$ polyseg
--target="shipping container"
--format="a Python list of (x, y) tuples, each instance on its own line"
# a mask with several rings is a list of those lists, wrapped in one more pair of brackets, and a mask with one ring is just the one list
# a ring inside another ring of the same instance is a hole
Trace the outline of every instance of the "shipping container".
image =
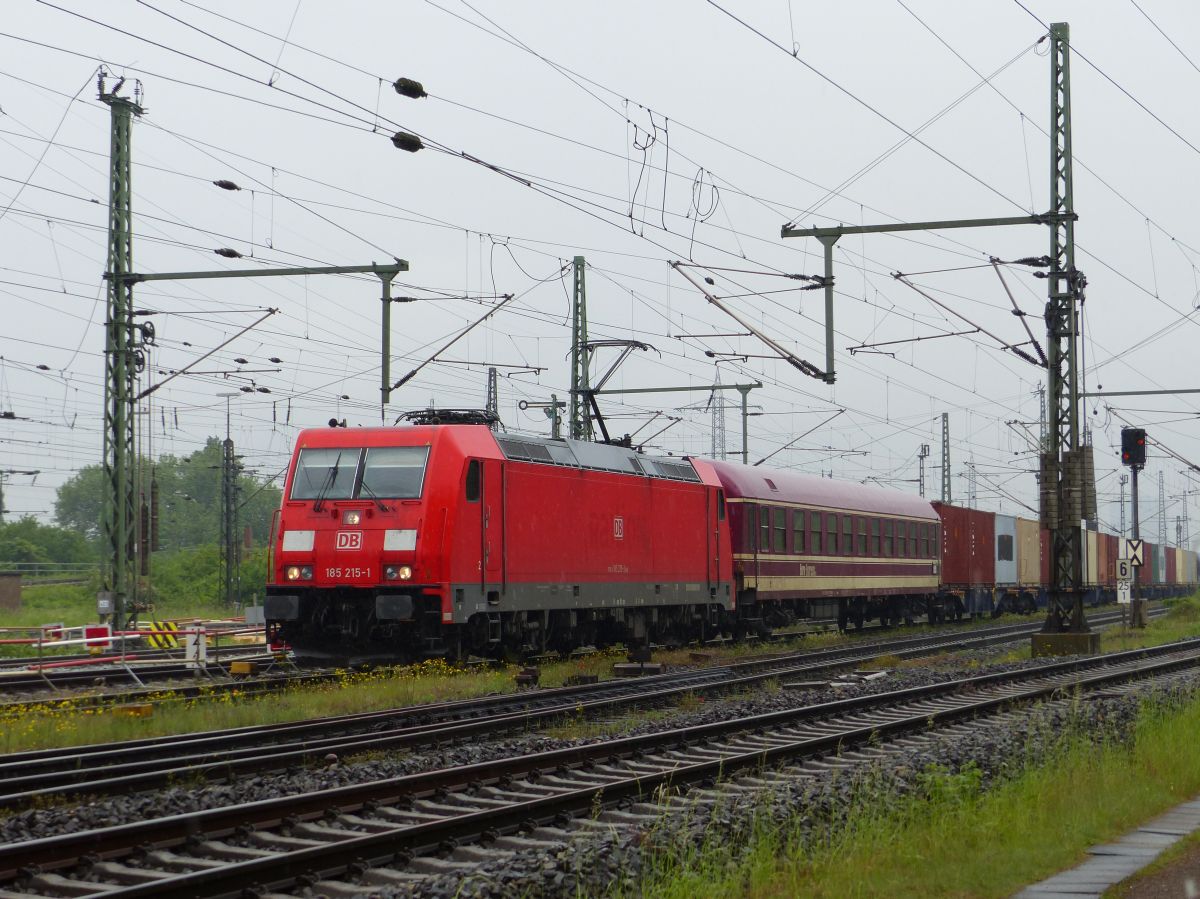
[(1173, 547), (1166, 547), (1164, 551), (1165, 559), (1163, 583), (1171, 585), (1178, 583), (1176, 567), (1176, 549)]
[(1017, 546), (1017, 580), (1021, 586), (1035, 589), (1042, 583), (1041, 568), (1041, 543), (1039, 534), (1040, 526), (1037, 521), (1017, 517), (1016, 522)]
[(1014, 587), (1017, 582), (1017, 544), (1016, 517), (996, 514), (994, 518), (995, 548), (995, 582), (997, 587)]
[(1107, 593), (1115, 588), (1115, 561), (1116, 537), (1112, 535), (1101, 532), (1098, 536), (1099, 561), (1098, 565), (1099, 583), (1103, 594), (1102, 599), (1108, 599)]
[(1084, 540), (1084, 560), (1085, 564), (1083, 570), (1085, 588), (1094, 588), (1099, 584), (1098, 571), (1099, 556), (1098, 547), (1098, 533), (1094, 531), (1085, 529), (1083, 534)]
[(964, 611), (974, 614), (991, 613), (994, 604), (993, 589), (995, 582), (995, 517), (992, 513), (933, 502), (942, 523), (942, 589), (961, 595)]

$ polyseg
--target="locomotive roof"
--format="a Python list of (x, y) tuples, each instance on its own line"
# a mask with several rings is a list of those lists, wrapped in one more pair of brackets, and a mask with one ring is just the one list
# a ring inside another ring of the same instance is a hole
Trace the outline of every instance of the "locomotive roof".
[(700, 483), (704, 480), (685, 457), (647, 456), (629, 447), (569, 439), (555, 439), (491, 432), (485, 425), (443, 424), (394, 427), (346, 428), (318, 428), (301, 431), (297, 441), (297, 447), (386, 446), (399, 441), (407, 445), (415, 443), (432, 444), (439, 440), (450, 440), (463, 452), (484, 457), (502, 456), (506, 459), (575, 468), (628, 474), (637, 476)]
[(772, 502), (785, 502), (885, 515), (894, 515), (938, 520), (929, 500), (905, 492), (829, 479), (785, 470), (777, 470), (705, 459), (695, 459), (695, 466), (710, 465), (723, 486), (728, 498), (741, 498)]

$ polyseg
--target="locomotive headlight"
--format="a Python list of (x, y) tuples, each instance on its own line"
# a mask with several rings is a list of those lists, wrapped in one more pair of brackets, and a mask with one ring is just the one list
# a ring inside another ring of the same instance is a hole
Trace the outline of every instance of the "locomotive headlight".
[(404, 564), (399, 566), (385, 566), (385, 578), (388, 580), (409, 580), (412, 576), (412, 567)]
[(358, 510), (344, 510), (342, 518), (342, 523), (345, 525), (360, 525), (362, 518), (362, 512)]
[(294, 566), (288, 566), (285, 570), (285, 578), (290, 581), (301, 580), (312, 580), (313, 571), (311, 566)]

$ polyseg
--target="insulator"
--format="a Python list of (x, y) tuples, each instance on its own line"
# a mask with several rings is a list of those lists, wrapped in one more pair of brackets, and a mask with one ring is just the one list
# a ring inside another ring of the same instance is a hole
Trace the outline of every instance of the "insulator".
[(248, 364), (248, 360), (242, 357), (235, 357), (234, 362), (240, 365)]
[(233, 191), (237, 191), (241, 190), (240, 186), (230, 180), (224, 179), (219, 179), (212, 182), (214, 185), (226, 190)]
[(256, 388), (257, 392), (265, 394), (269, 394), (271, 392), (270, 389), (264, 386), (260, 386)]
[(397, 132), (392, 138), (392, 142), (395, 147), (410, 152), (416, 152), (424, 148), (423, 142), (418, 136), (404, 132)]
[(403, 96), (415, 99), (427, 97), (427, 95), (421, 83), (412, 79), (401, 77), (394, 82), (393, 86), (397, 93)]
[(243, 258), (243, 254), (236, 250), (231, 248), (219, 248), (212, 251), (216, 254), (226, 258)]
[(281, 358), (275, 357), (269, 357), (269, 361), (272, 363), (278, 364), (282, 362)]
[(139, 518), (139, 537), (140, 573), (144, 576), (149, 575), (149, 561), (151, 544), (150, 525), (150, 515), (148, 506), (144, 500), (140, 503)]
[(151, 482), (150, 525), (150, 548), (152, 552), (159, 551), (160, 547), (159, 532), (159, 489), (157, 480), (155, 477)]

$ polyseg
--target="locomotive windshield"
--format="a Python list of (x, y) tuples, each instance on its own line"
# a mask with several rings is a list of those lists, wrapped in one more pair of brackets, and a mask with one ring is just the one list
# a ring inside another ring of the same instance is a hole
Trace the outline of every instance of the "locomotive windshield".
[(418, 498), (421, 493), (429, 447), (373, 447), (366, 450), (365, 463), (361, 479), (361, 493), (369, 496), (404, 499)]
[(294, 500), (332, 500), (362, 498), (414, 499), (420, 497), (429, 447), (347, 447), (343, 448), (309, 448), (300, 450), (290, 496)]

